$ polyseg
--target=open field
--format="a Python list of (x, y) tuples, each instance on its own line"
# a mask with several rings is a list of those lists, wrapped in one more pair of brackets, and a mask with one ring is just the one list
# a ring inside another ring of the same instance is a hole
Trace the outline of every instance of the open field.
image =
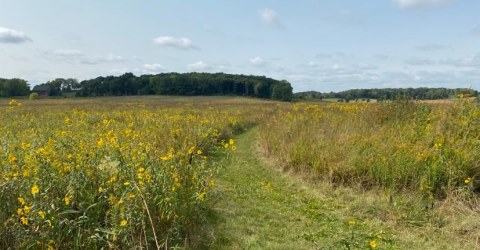
[(439, 104), (401, 102), (379, 103), (284, 103), (237, 97), (180, 97), (148, 96), (144, 97), (118, 97), (24, 100), (0, 99), (0, 249), (16, 248), (31, 249), (169, 248), (174, 247), (200, 249), (369, 249), (472, 249), (480, 247), (480, 210), (478, 196), (479, 186), (480, 110), (472, 100), (463, 99)]
[(14, 101), (4, 102), (0, 112), (1, 117), (0, 136), (0, 218), (2, 225), (0, 232), (0, 248), (14, 247), (19, 248), (80, 248), (162, 246), (179, 244), (198, 216), (198, 210), (211, 189), (215, 186), (214, 168), (208, 160), (207, 153), (217, 150), (234, 150), (235, 144), (231, 137), (252, 125), (257, 117), (248, 107), (257, 103), (256, 111), (261, 109), (256, 101), (247, 100), (244, 107), (239, 109), (236, 104), (241, 100), (221, 98), (107, 98), (64, 100)]

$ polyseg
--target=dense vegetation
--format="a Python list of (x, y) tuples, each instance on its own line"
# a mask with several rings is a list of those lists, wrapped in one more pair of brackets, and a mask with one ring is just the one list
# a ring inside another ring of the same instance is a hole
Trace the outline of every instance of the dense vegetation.
[(24, 96), (27, 96), (30, 92), (30, 88), (27, 82), (27, 81), (20, 79), (16, 78), (12, 79), (4, 79), (0, 78), (0, 97)]
[(80, 82), (80, 90), (77, 95), (84, 96), (110, 96), (133, 95), (148, 95), (152, 94), (161, 95), (184, 95), (188, 96), (203, 95), (227, 95), (255, 97), (288, 101), (292, 99), (292, 86), (286, 81), (280, 81), (262, 76), (252, 76), (217, 73), (213, 74), (207, 73), (164, 73), (156, 75), (143, 75), (138, 77), (130, 73), (119, 76), (97, 77), (97, 78)]
[(62, 99), (51, 100), (55, 105), (36, 105), (40, 102), (26, 102), (22, 106), (16, 99), (0, 107), (0, 218), (0, 249), (30, 249), (106, 249), (129, 249), (141, 247), (167, 248), (176, 244), (182, 244), (201, 216), (201, 208), (206, 198), (216, 184), (214, 175), (218, 164), (208, 160), (208, 154), (212, 151), (222, 152), (236, 150), (235, 141), (230, 137), (250, 125), (260, 108), (228, 108), (223, 105), (195, 107), (179, 105), (169, 106), (168, 101), (158, 106), (158, 100), (134, 104), (127, 101), (110, 104), (104, 98), (97, 102), (87, 101), (82, 105), (83, 100), (73, 105)]
[(480, 123), (480, 108), (470, 99), (461, 99), (456, 103), (436, 106), (403, 101), (373, 104), (364, 103), (344, 104), (297, 104), (291, 108), (279, 111), (268, 123), (262, 125), (262, 136), (268, 152), (276, 157), (287, 168), (306, 173), (339, 184), (360, 185), (364, 187), (380, 186), (392, 190), (404, 190), (419, 191), (431, 198), (441, 198), (451, 194), (471, 195), (479, 186), (473, 185), (473, 180), (478, 180), (480, 171), (480, 158), (477, 153), (480, 146), (480, 136), (478, 124)]
[(472, 96), (478, 96), (478, 91), (470, 89), (460, 88), (453, 89), (443, 88), (386, 88), (382, 89), (355, 89), (339, 92), (322, 93), (320, 92), (311, 91), (295, 93), (294, 98), (309, 100), (307, 99), (321, 99), (336, 98), (347, 101), (358, 100), (360, 99), (367, 100), (373, 99), (380, 100), (413, 99), (418, 100), (426, 100), (445, 99), (462, 94)]

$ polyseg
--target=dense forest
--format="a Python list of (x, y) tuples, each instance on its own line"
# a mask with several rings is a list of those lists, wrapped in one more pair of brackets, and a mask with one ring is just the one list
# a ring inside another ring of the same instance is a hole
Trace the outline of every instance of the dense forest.
[(200, 95), (224, 95), (245, 96), (274, 99), (288, 101), (292, 99), (292, 88), (289, 82), (285, 81), (280, 81), (262, 76), (252, 76), (217, 73), (213, 74), (207, 73), (165, 73), (154, 75), (143, 75), (138, 77), (129, 72), (120, 76), (97, 77), (97, 78), (80, 82), (78, 96), (109, 96), (132, 95), (148, 95), (152, 94), (161, 95), (185, 95), (189, 96)]
[(325, 99), (336, 98), (345, 101), (360, 100), (358, 99), (367, 100), (373, 99), (380, 100), (407, 99), (425, 100), (446, 99), (462, 93), (468, 96), (478, 96), (478, 91), (470, 89), (462, 88), (451, 89), (445, 88), (386, 88), (384, 89), (355, 89), (339, 92), (322, 93), (320, 92), (311, 91), (295, 93), (294, 98), (307, 100), (312, 99)]
[(27, 96), (30, 92), (30, 87), (27, 82), (27, 81), (20, 79), (16, 78), (12, 79), (6, 79), (0, 78), (0, 97), (22, 96)]

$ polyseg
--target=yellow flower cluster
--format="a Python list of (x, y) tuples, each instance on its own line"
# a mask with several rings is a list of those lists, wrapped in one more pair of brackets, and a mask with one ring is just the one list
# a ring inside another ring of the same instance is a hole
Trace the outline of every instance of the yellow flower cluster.
[[(19, 246), (38, 245), (40, 249), (59, 246), (65, 249), (74, 248), (70, 244), (76, 240), (85, 241), (84, 247), (102, 245), (111, 249), (115, 244), (138, 246), (147, 243), (133, 242), (138, 233), (147, 234), (147, 239), (154, 239), (154, 234), (163, 240), (174, 235), (181, 225), (188, 225), (216, 183), (213, 177), (214, 170), (206, 157), (213, 150), (236, 150), (235, 141), (230, 139), (234, 132), (247, 123), (247, 119), (239, 118), (237, 110), (210, 108), (148, 108), (138, 105), (120, 105), (114, 108), (86, 104), (79, 108), (19, 105), (18, 101), (12, 100), (7, 107), (0, 108), (0, 189), (1, 208), (0, 213), (0, 236), (13, 235), (12, 241)], [(63, 239), (64, 242), (48, 243), (53, 239)], [(157, 229), (163, 230), (153, 232), (151, 226)], [(112, 242), (113, 237), (119, 241)]]

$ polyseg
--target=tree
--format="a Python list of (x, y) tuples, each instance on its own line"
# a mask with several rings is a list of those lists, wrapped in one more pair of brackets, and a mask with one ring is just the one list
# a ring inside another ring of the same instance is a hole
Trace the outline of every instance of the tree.
[(1, 79), (0, 77), (0, 97), (24, 96), (28, 95), (30, 91), (30, 87), (26, 80), (16, 78), (12, 79)]
[(292, 99), (292, 92), (293, 88), (291, 87), (290, 83), (284, 80), (279, 83), (273, 85), (272, 92), (272, 99), (280, 100), (285, 101), (291, 101)]

